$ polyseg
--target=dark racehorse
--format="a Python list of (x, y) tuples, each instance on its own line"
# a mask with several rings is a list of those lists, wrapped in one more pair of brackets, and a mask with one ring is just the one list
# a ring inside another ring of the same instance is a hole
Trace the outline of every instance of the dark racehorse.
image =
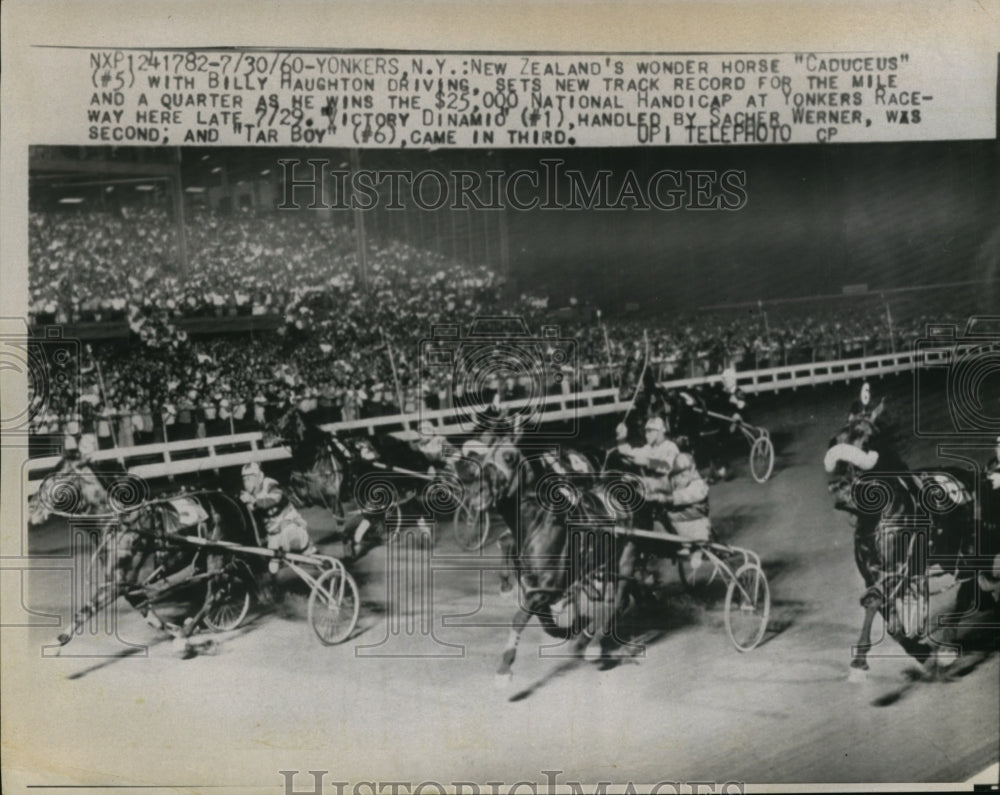
[[(498, 683), (509, 682), (521, 632), (534, 615), (548, 634), (564, 639), (575, 638), (574, 651), (581, 654), (593, 638), (599, 639), (603, 653), (612, 641), (614, 606), (614, 576), (617, 559), (609, 514), (592, 491), (575, 487), (571, 478), (559, 479), (560, 472), (550, 462), (531, 466), (515, 445), (502, 442), (495, 444), (481, 460), (481, 476), (473, 481), (466, 479), (467, 498), (483, 510), (493, 507), (512, 531), (508, 551), (520, 589), (520, 604), (512, 619), (510, 633), (497, 671)], [(548, 473), (538, 477), (549, 467)]]
[[(291, 496), (298, 507), (313, 506), (328, 508), (341, 525), (353, 558), (360, 557), (399, 529), (397, 521), (389, 522), (390, 516), (398, 519), (400, 506), (415, 496), (426, 481), (418, 476), (417, 470), (423, 461), (404, 443), (389, 437), (354, 439), (340, 438), (309, 422), (298, 408), (293, 407), (264, 432), (263, 444), (270, 447), (280, 443), (288, 444), (292, 454), (292, 472), (289, 478)], [(349, 518), (343, 507), (350, 502), (357, 504), (359, 511)], [(394, 468), (401, 462), (413, 468), (410, 472)]]
[[(908, 654), (927, 664), (929, 674), (944, 669), (954, 660), (958, 628), (956, 619), (976, 612), (981, 600), (973, 564), (976, 553), (994, 555), (999, 549), (978, 549), (974, 505), (975, 488), (966, 472), (948, 468), (935, 471), (909, 471), (876, 424), (865, 418), (856, 418), (832, 440), (824, 462), (827, 473), (834, 477), (829, 487), (835, 498), (835, 507), (854, 516), (854, 548), (856, 565), (867, 587), (861, 601), (865, 613), (860, 636), (851, 661), (852, 679), (862, 678), (868, 668), (867, 655), (872, 646), (871, 629), (876, 612), (882, 615), (888, 632)], [(996, 606), (991, 599), (984, 600), (988, 610)], [(991, 534), (994, 548), (997, 534)]]
[(58, 515), (113, 520), (115, 515), (110, 504), (122, 496), (131, 497), (137, 492), (145, 493), (146, 487), (143, 481), (120, 470), (95, 470), (91, 464), (66, 455), (54, 471), (49, 474), (40, 482), (37, 491), (28, 498), (28, 519), (31, 524), (42, 524), (53, 514)]
[(342, 505), (348, 474), (355, 469), (360, 456), (356, 448), (306, 420), (302, 412), (294, 406), (264, 431), (263, 442), (265, 448), (287, 443), (292, 455), (292, 470), (289, 480), (290, 495), (298, 507), (314, 506), (326, 508), (340, 519), (344, 518)]
[(118, 513), (111, 529), (101, 540), (91, 560), (89, 589), (90, 601), (77, 612), (69, 630), (58, 637), (59, 645), (66, 645), (92, 617), (122, 597), (156, 628), (165, 629), (168, 625), (156, 616), (156, 604), (170, 603), (187, 614), (175, 634), (186, 639), (195, 631), (208, 611), (216, 605), (227, 577), (240, 576), (245, 591), (253, 580), (251, 568), (221, 548), (185, 543), (180, 537), (190, 537), (208, 542), (219, 541), (259, 547), (260, 541), (243, 506), (221, 491), (186, 493), (145, 502)]

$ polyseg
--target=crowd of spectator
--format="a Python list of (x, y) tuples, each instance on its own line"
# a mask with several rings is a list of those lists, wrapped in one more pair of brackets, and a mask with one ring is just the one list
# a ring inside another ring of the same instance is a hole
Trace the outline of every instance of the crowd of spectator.
[[(541, 341), (504, 372), (462, 371), (421, 361), (421, 341), (431, 337), (434, 323), (459, 323), (465, 331), (478, 316), (521, 316), (534, 334), (550, 316), (547, 298), (539, 294), (512, 296), (501, 275), (483, 266), (460, 263), (401, 241), (369, 245), (365, 286), (360, 285), (353, 232), (302, 213), (200, 215), (187, 225), (188, 273), (183, 278), (176, 272), (175, 229), (163, 209), (152, 207), (118, 212), (30, 213), (30, 279), (32, 321), (50, 323), (128, 321), (133, 338), (127, 342), (94, 343), (82, 356), (71, 388), (44, 396), (32, 424), (40, 434), (94, 432), (105, 448), (253, 430), (291, 403), (319, 412), (320, 421), (350, 420), (379, 414), (449, 406), (471, 394), (526, 395), (543, 372), (542, 389), (568, 391), (614, 385), (628, 389), (647, 353), (662, 379), (717, 373), (726, 366), (749, 369), (902, 350), (921, 333), (927, 318), (916, 315), (892, 319), (881, 304), (848, 314), (838, 309), (788, 313), (749, 311), (740, 314), (602, 318), (594, 312), (579, 312), (559, 332), (572, 340), (577, 359), (566, 368), (551, 366), (552, 341)], [(182, 318), (263, 315), (282, 318), (276, 332), (189, 337), (181, 327)]]

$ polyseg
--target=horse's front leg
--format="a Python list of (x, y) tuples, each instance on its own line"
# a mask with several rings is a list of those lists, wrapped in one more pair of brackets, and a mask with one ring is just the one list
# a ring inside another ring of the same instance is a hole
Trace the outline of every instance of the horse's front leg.
[(512, 666), (516, 657), (517, 648), (521, 634), (531, 617), (532, 613), (529, 606), (520, 606), (514, 615), (511, 622), (511, 626), (506, 645), (501, 655), (501, 661), (495, 676), (495, 684), (499, 687), (503, 687), (509, 684), (513, 677)]
[(858, 642), (853, 651), (848, 680), (852, 682), (860, 682), (866, 679), (866, 672), (869, 668), (867, 661), (867, 655), (871, 647), (871, 630), (874, 618), (882, 606), (883, 600), (881, 592), (877, 587), (872, 587), (867, 590), (862, 598), (861, 603), (865, 610), (862, 627)]
[[(583, 633), (577, 642), (578, 649), (586, 654), (588, 659), (602, 659), (612, 646), (621, 646), (626, 643), (617, 631), (617, 621), (624, 612), (627, 605), (637, 563), (637, 553), (634, 542), (627, 541), (618, 560), (617, 576), (612, 576), (602, 584), (601, 600), (596, 606), (597, 610), (590, 623), (590, 635)], [(599, 642), (591, 645), (591, 639)]]
[(119, 597), (127, 593), (128, 587), (120, 582), (113, 582), (92, 594), (91, 601), (83, 606), (75, 614), (70, 625), (66, 631), (58, 635), (57, 642), (60, 646), (64, 646), (70, 642), (74, 636), (80, 634), (85, 625), (95, 616), (108, 607), (116, 602)]
[(513, 534), (508, 528), (496, 541), (502, 557), (502, 568), (499, 573), (500, 585), (500, 590), (502, 594), (509, 594), (513, 589), (513, 580), (515, 573), (515, 544)]

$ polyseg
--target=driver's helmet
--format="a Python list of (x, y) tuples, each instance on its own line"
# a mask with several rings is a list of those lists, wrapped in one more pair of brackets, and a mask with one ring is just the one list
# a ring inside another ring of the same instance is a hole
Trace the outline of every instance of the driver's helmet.
[(357, 444), (357, 448), (361, 458), (368, 462), (373, 462), (378, 459), (378, 455), (371, 443), (366, 440), (360, 440)]
[(260, 466), (257, 462), (253, 461), (246, 464), (242, 469), (241, 473), (247, 490), (252, 490), (260, 485), (263, 479), (263, 472)]
[(658, 415), (654, 415), (647, 420), (645, 424), (645, 431), (659, 431), (666, 435), (669, 429), (664, 418)]
[(463, 444), (461, 452), (463, 458), (475, 460), (482, 460), (486, 451), (485, 447), (478, 439), (468, 439)]
[(93, 454), (98, 450), (98, 443), (95, 435), (91, 434), (83, 434), (77, 445), (77, 450), (82, 461), (88, 461)]

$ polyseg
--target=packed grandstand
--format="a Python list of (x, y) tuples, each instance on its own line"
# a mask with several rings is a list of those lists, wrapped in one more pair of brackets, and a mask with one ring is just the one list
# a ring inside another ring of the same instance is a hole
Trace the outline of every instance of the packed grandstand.
[[(290, 404), (300, 404), (325, 422), (451, 406), (463, 389), (450, 372), (421, 367), (416, 341), (443, 319), (466, 326), (479, 316), (521, 316), (533, 330), (557, 317), (561, 335), (576, 341), (576, 379), (553, 389), (583, 390), (628, 385), (647, 354), (661, 379), (714, 374), (726, 367), (746, 370), (904, 350), (922, 333), (932, 311), (928, 302), (907, 301), (891, 309), (887, 301), (836, 302), (748, 307), (736, 311), (675, 314), (602, 313), (592, 297), (571, 298), (574, 312), (560, 314), (541, 284), (517, 295), (497, 269), (397, 239), (368, 241), (366, 285), (360, 283), (356, 241), (350, 222), (319, 221), (308, 213), (198, 208), (186, 218), (187, 269), (182, 277), (175, 266), (175, 225), (165, 199), (93, 211), (75, 207), (35, 207), (30, 215), (30, 323), (35, 327), (127, 324), (126, 339), (89, 340), (75, 364), (77, 371), (32, 419), (35, 434), (95, 433), (102, 448), (254, 430)], [(240, 318), (271, 321), (245, 333), (225, 333), (225, 323)], [(199, 334), (186, 330), (195, 319), (202, 319)], [(935, 323), (949, 319), (933, 308)], [(497, 383), (501, 394), (517, 385)]]

